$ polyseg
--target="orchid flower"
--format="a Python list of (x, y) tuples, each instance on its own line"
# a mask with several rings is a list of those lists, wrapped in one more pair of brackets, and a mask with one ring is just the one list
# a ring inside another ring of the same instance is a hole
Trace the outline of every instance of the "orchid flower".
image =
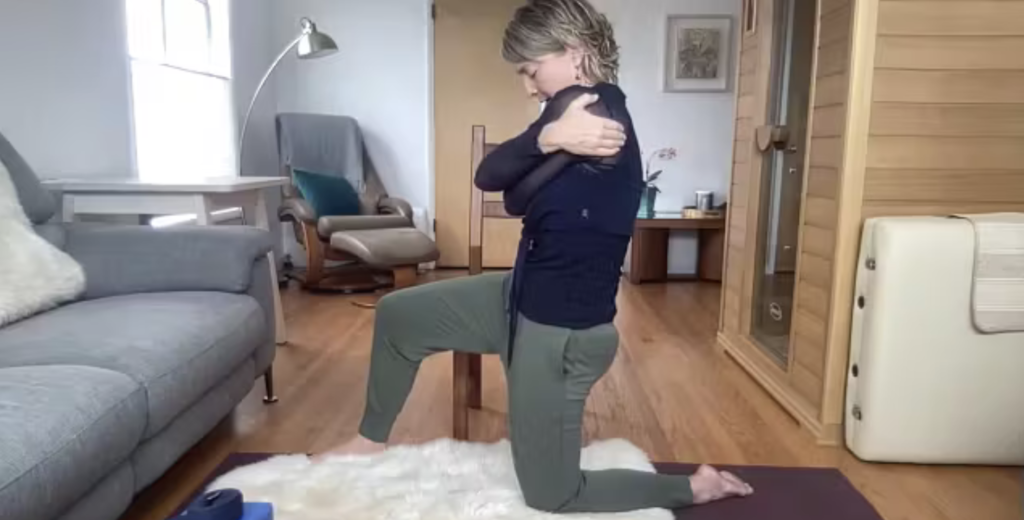
[(662, 169), (651, 173), (651, 163), (656, 158), (663, 161), (669, 161), (674, 160), (677, 156), (677, 149), (673, 147), (669, 147), (665, 148), (659, 149), (651, 153), (649, 157), (645, 168), (644, 179), (645, 184), (652, 185), (660, 176), (663, 172)]

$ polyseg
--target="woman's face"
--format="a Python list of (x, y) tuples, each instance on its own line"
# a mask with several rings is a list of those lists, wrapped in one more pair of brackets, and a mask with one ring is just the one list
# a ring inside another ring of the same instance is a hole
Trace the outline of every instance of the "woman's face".
[(528, 94), (543, 103), (565, 88), (582, 83), (578, 76), (579, 53), (573, 50), (569, 50), (564, 52), (548, 54), (532, 60), (519, 64), (516, 69), (524, 82), (524, 86)]

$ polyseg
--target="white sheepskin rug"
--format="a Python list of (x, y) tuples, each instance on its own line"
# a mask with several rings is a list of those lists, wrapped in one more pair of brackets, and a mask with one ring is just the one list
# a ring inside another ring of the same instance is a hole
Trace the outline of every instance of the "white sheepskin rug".
[(0, 161), (0, 327), (72, 300), (85, 289), (85, 276), (81, 266), (69, 256), (35, 233), (19, 202), (10, 174)]
[[(313, 465), (306, 456), (280, 456), (232, 471), (214, 482), (209, 489), (235, 488), (242, 491), (246, 501), (274, 503), (275, 520), (533, 520), (566, 518), (529, 509), (526, 505), (519, 490), (512, 463), (510, 444), (507, 440), (492, 444), (467, 443), (441, 439), (423, 445), (394, 447), (377, 455), (335, 457)], [(623, 468), (654, 472), (645, 454), (628, 441), (616, 439), (596, 442), (582, 451), (582, 465), (585, 469)], [(597, 519), (672, 520), (672, 513), (661, 508), (620, 514), (570, 515), (573, 520)]]

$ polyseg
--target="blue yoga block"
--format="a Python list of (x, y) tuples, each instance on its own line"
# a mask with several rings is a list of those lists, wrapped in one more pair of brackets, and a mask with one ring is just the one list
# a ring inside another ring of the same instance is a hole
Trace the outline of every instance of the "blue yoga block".
[[(273, 520), (274, 516), (272, 503), (244, 503), (242, 517), (233, 520)], [(186, 512), (170, 520), (187, 520), (194, 517)]]
[(240, 520), (273, 520), (273, 506), (269, 503), (245, 503), (243, 507), (243, 516)]

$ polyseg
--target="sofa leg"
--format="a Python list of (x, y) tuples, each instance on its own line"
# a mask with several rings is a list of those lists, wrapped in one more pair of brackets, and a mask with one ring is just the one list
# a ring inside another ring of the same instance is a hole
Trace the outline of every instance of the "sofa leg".
[(274, 390), (273, 368), (272, 366), (264, 373), (265, 393), (263, 400), (265, 404), (273, 404), (279, 401)]

